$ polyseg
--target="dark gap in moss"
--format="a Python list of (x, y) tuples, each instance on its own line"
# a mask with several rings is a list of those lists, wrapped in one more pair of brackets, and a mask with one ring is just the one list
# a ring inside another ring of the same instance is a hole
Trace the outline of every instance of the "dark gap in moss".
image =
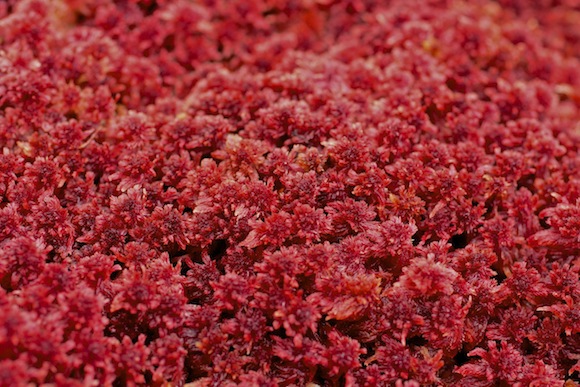
[[(286, 332), (284, 328), (279, 328), (271, 331), (270, 337), (271, 336), (276, 336), (283, 339), (287, 338)], [(268, 325), (271, 325), (271, 323), (272, 322), (268, 321)]]
[(290, 140), (290, 136), (289, 136), (285, 134), (277, 139), (275, 143), (276, 147), (280, 148), (284, 146), (286, 142), (286, 141)]
[(173, 34), (169, 34), (171, 35), (166, 36), (161, 46), (163, 48), (168, 52), (172, 52), (175, 48), (175, 35)]
[(144, 374), (145, 381), (146, 385), (151, 385), (153, 380), (153, 375), (151, 371), (149, 370), (147, 370)]
[(329, 385), (328, 381), (325, 378), (320, 367), (317, 367), (317, 370), (313, 377), (311, 384), (317, 385), (320, 386), (325, 386)]
[(517, 189), (526, 188), (533, 192), (534, 190), (534, 182), (536, 177), (535, 174), (529, 174), (521, 177), (517, 182)]
[(346, 375), (341, 375), (337, 381), (336, 380), (337, 385), (341, 386), (345, 386), (347, 385), (346, 382)]
[(228, 247), (227, 241), (224, 239), (215, 239), (209, 247), (208, 252), (209, 255), (212, 260), (218, 260), (225, 255), (225, 253)]
[(440, 111), (434, 103), (430, 103), (427, 107), (425, 111), (426, 115), (428, 116), (429, 120), (433, 125), (437, 125), (441, 123), (445, 115), (445, 112)]
[(12, 291), (13, 290), (11, 284), (11, 275), (9, 272), (2, 277), (0, 277), (0, 287), (1, 287), (8, 293)]
[(460, 366), (468, 362), (469, 361), (468, 352), (464, 349), (463, 349), (459, 351), (453, 358), (454, 361), (456, 366)]
[(413, 246), (418, 246), (421, 242), (421, 240), (424, 234), (424, 231), (420, 230), (418, 230), (412, 237), (412, 242)]
[(194, 362), (192, 362), (190, 357), (188, 357), (186, 361), (184, 363), (184, 369), (185, 383), (190, 383), (200, 378), (201, 377), (200, 372), (200, 370), (195, 370), (193, 367)]
[(220, 316), (220, 320), (222, 321), (235, 318), (235, 314), (234, 311), (230, 310), (225, 310), (221, 312)]
[(367, 349), (366, 350), (366, 354), (361, 355), (361, 359), (364, 359), (360, 362), (363, 363), (365, 362), (363, 361), (372, 357), (374, 355), (375, 351), (374, 351), (376, 343), (375, 340), (364, 342), (359, 341), (361, 345), (361, 348)]
[(468, 237), (466, 231), (461, 234), (454, 235), (450, 238), (449, 242), (455, 250), (456, 249), (462, 249), (466, 247), (468, 243)]
[(566, 378), (566, 380), (570, 380), (577, 383), (580, 383), (580, 372), (578, 371), (573, 372), (570, 376)]
[(75, 12), (75, 17), (77, 26), (78, 25), (82, 25), (86, 23), (89, 19), (89, 16), (84, 14), (84, 13), (79, 12)]
[(456, 92), (465, 93), (466, 91), (465, 85), (463, 84), (459, 84), (456, 79), (452, 78), (448, 78), (446, 82), (446, 86), (451, 90)]
[(211, 152), (206, 152), (201, 154), (200, 163), (201, 161), (201, 160), (206, 159), (212, 159), (212, 157)]
[(416, 347), (420, 347), (424, 346), (429, 342), (422, 336), (419, 335), (408, 338), (406, 341), (407, 346), (410, 347), (414, 346)]
[(180, 273), (182, 276), (186, 276), (188, 271), (190, 270), (190, 269), (186, 263), (182, 261), (182, 264), (180, 269)]
[(277, 178), (274, 180), (274, 184), (273, 189), (275, 192), (281, 192), (279, 191), (283, 190), (284, 186), (281, 182), (279, 178)]
[(93, 181), (95, 186), (98, 186), (100, 182), (102, 176), (101, 172), (95, 171), (93, 171), (95, 174)]
[(497, 282), (499, 284), (503, 283), (507, 278), (507, 277), (503, 271), (501, 270), (497, 270), (497, 274), (493, 277)]
[(522, 346), (521, 344), (522, 351), (526, 356), (531, 355), (535, 352), (535, 348), (533, 344), (528, 338), (524, 338), (522, 341)]
[(122, 273), (123, 270), (117, 270), (110, 274), (109, 279), (112, 281), (114, 281), (119, 278)]
[(57, 262), (57, 254), (54, 248), (47, 253), (47, 257), (45, 261), (45, 263), (52, 263)]
[[(145, 341), (145, 345), (149, 346), (153, 341), (158, 339), (159, 337), (159, 335), (155, 330), (151, 329), (146, 329), (144, 333), (145, 333), (146, 337)], [(138, 335), (136, 339), (134, 339), (134, 343), (137, 343), (138, 338)]]
[(180, 262), (182, 263), (182, 267), (187, 267), (186, 263), (184, 262), (186, 258), (190, 258), (192, 262), (202, 263), (201, 255), (198, 248), (192, 246), (188, 246), (184, 249), (180, 249), (174, 244), (173, 248), (167, 249), (170, 261), (174, 267)]
[(308, 290), (315, 292), (315, 275), (310, 275), (300, 274), (296, 276), (296, 277), (301, 289)]
[(272, 15), (275, 15), (280, 13), (279, 9), (275, 7), (268, 9), (262, 12), (262, 16), (265, 17)]
[(72, 111), (68, 111), (68, 112), (64, 114), (64, 117), (68, 120), (77, 120), (78, 118), (78, 116), (76, 112)]
[(159, 7), (160, 6), (156, 3), (158, 2), (154, 0), (152, 1), (144, 1), (139, 3), (139, 6), (141, 10), (145, 16), (149, 16), (153, 14)]

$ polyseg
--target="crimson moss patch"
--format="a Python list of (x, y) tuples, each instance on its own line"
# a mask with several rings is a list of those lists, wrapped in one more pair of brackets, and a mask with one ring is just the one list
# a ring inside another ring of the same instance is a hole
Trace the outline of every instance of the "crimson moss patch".
[(579, 1), (260, 0), (8, 0), (0, 3), (0, 386), (41, 385), (74, 386), (463, 386), (576, 386), (580, 379), (580, 9)]

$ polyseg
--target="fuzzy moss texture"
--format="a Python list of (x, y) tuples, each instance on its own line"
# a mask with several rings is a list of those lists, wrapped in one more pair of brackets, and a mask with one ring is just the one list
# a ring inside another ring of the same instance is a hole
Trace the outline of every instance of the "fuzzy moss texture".
[(400, 386), (579, 386), (580, 362), (580, 0), (4, 0), (0, 2), (0, 386), (48, 385), (53, 386)]

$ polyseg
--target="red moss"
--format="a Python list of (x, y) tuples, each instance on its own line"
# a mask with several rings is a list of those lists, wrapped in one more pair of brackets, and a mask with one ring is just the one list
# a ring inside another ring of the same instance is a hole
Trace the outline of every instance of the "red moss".
[(579, 7), (576, 1), (477, 0), (473, 1), (339, 0), (296, 1), (77, 0), (9, 0), (0, 5), (0, 385), (170, 385), (269, 386), (281, 385), (368, 386), (471, 385), (571, 386), (579, 383), (580, 323), (580, 136)]

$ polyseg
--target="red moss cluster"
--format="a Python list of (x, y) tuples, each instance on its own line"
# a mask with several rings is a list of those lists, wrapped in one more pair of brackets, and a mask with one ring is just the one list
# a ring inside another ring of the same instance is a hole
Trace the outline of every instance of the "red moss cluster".
[(0, 386), (47, 384), (62, 386), (180, 385), (201, 386), (430, 386), (578, 386), (580, 365), (580, 4), (575, 0), (411, 0), (5, 0), (0, 5)]

